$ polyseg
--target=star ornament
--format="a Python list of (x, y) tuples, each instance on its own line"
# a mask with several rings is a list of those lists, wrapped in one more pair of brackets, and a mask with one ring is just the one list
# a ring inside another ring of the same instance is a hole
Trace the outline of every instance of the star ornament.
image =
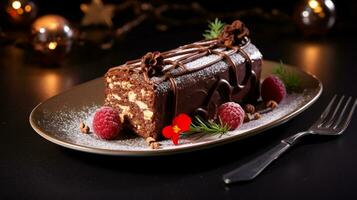
[(81, 3), (80, 8), (85, 15), (84, 16), (81, 22), (82, 27), (83, 26), (98, 25), (105, 25), (109, 27), (113, 26), (112, 19), (114, 12), (114, 8), (116, 8), (112, 5), (104, 5), (102, 1), (100, 0), (92, 0), (90, 4), (82, 4)]

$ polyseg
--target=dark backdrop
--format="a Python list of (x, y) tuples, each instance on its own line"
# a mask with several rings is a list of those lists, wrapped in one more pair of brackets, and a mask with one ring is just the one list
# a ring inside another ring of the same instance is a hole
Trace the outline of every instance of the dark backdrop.
[[(300, 0), (272, 0), (268, 1), (252, 0), (247, 1), (237, 0), (232, 1), (226, 0), (198, 0), (197, 2), (209, 10), (222, 12), (227, 11), (236, 11), (253, 8), (261, 8), (266, 11), (276, 9), (288, 15), (292, 14), (295, 6)], [(91, 1), (85, 0), (35, 0), (39, 8), (39, 15), (50, 14), (58, 14), (63, 16), (73, 23), (79, 23), (81, 18), (83, 15), (79, 7), (81, 3), (86, 3)], [(357, 18), (357, 1), (352, 0), (348, 1), (334, 0), (336, 6), (337, 16), (337, 21), (335, 29), (348, 28), (350, 33), (353, 29), (354, 33), (357, 29), (354, 25)], [(7, 0), (0, 0), (0, 7), (1, 11), (0, 20), (0, 25), (3, 29), (24, 28), (22, 27), (15, 26), (8, 22), (3, 12), (7, 3)], [(188, 4), (194, 2), (190, 0), (172, 1), (154, 0), (156, 1), (147, 1), (156, 4), (168, 2), (169, 4), (178, 3), (184, 3)], [(103, 0), (104, 3), (113, 3), (117, 4), (124, 1), (107, 0)], [(116, 26), (120, 25), (121, 19), (114, 18)]]

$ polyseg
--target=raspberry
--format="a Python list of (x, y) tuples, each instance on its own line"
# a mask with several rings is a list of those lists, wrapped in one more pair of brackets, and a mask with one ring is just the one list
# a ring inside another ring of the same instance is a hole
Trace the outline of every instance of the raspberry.
[(266, 102), (273, 100), (277, 102), (278, 103), (280, 103), (282, 99), (286, 96), (286, 89), (284, 84), (277, 76), (271, 75), (270, 75), (262, 82), (261, 89), (261, 93), (262, 99)]
[(93, 120), (93, 129), (95, 134), (99, 137), (103, 139), (109, 140), (113, 139), (118, 136), (119, 133), (122, 127), (119, 116), (118, 112), (113, 109), (114, 108), (108, 107), (103, 107), (99, 109), (98, 109), (95, 114)]
[(238, 128), (243, 123), (244, 119), (245, 113), (241, 106), (237, 103), (233, 102), (228, 102), (219, 106), (217, 114), (222, 124), (222, 125), (226, 125), (229, 126), (230, 130), (233, 130)]

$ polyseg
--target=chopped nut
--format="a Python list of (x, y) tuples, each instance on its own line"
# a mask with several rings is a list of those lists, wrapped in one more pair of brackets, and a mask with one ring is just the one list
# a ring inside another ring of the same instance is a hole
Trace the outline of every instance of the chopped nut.
[(272, 100), (268, 101), (268, 103), (266, 105), (266, 107), (268, 107), (272, 109), (276, 109), (274, 108), (278, 107), (278, 103), (276, 101)]
[(87, 135), (88, 134), (90, 130), (91, 129), (87, 126), (85, 126), (84, 131)]
[(147, 137), (145, 141), (150, 145), (152, 143), (157, 141), (152, 137)]
[(157, 149), (161, 146), (160, 145), (157, 141), (156, 143), (156, 139), (152, 137), (147, 137), (145, 140), (147, 144), (148, 144), (151, 149)]
[(253, 119), (252, 114), (248, 113), (245, 113), (244, 119), (244, 123), (251, 121)]
[(119, 83), (123, 89), (129, 89), (133, 86), (132, 85), (131, 83), (127, 81), (122, 81), (124, 82)]
[(82, 129), (86, 126), (85, 125), (82, 121), (80, 124), (80, 129)]
[(136, 98), (137, 95), (135, 95), (137, 94), (132, 91), (129, 91), (128, 94), (128, 99), (130, 102), (134, 102)]
[(130, 112), (130, 107), (128, 106), (126, 106), (118, 104), (117, 105), (121, 110), (121, 111), (119, 115), (120, 119), (123, 124), (124, 121), (124, 117), (127, 116), (131, 116), (132, 114)]
[(257, 112), (253, 114), (247, 113), (245, 113), (244, 122), (244, 123), (254, 120), (260, 119), (261, 117), (260, 113)]
[(261, 118), (261, 117), (260, 113), (256, 112), (258, 113), (254, 113), (254, 119), (256, 120)]
[(255, 107), (251, 104), (246, 104), (244, 107), (245, 112), (252, 114), (255, 112)]
[(113, 98), (119, 100), (121, 100), (121, 97), (120, 96), (116, 94), (112, 94)]
[(151, 144), (150, 142), (150, 148), (153, 149), (158, 149), (160, 146), (160, 144), (156, 142), (152, 142)]
[(141, 96), (143, 96), (144, 97), (146, 93), (147, 92), (143, 89), (140, 90)]
[(145, 120), (151, 120), (153, 116), (153, 112), (149, 110), (145, 110), (143, 111), (144, 119)]
[(134, 102), (138, 105), (138, 107), (141, 109), (148, 109), (148, 105), (145, 103), (141, 101), (138, 100)]
[(106, 81), (109, 83), (113, 82), (112, 81), (112, 79), (108, 77), (107, 76)]
[(88, 134), (90, 130), (90, 128), (82, 122), (80, 124), (80, 129), (81, 133), (83, 133)]

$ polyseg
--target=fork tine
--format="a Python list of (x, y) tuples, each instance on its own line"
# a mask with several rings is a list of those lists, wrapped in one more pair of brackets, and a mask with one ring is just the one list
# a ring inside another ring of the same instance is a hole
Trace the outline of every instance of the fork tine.
[(320, 119), (322, 119), (326, 117), (330, 111), (331, 108), (333, 103), (334, 103), (335, 99), (336, 99), (337, 95), (334, 95), (334, 96), (331, 101), (325, 109), (323, 113), (321, 114)]
[[(340, 123), (342, 119), (342, 118), (345, 114), (345, 112), (352, 98), (353, 97), (349, 97), (344, 107), (343, 108), (343, 109), (340, 114), (337, 120), (334, 124), (335, 124), (333, 128), (334, 129), (336, 129)], [(331, 124), (332, 126), (332, 123)]]
[(319, 119), (320, 120), (317, 120), (313, 126), (317, 125), (321, 126), (319, 124), (325, 120), (329, 113), (333, 104), (334, 103), (337, 96), (338, 95), (334, 95), (334, 96), (331, 101), (325, 109), (321, 115)]
[(335, 117), (337, 113), (338, 112), (342, 102), (343, 102), (343, 101), (345, 97), (344, 94), (340, 99), (337, 105), (334, 110), (332, 116), (328, 119), (330, 120), (325, 121), (325, 123), (324, 123), (326, 128), (329, 128), (333, 123), (335, 119)]
[(343, 127), (342, 125), (341, 131), (344, 131), (348, 126), (351, 120), (355, 109), (357, 104), (357, 99), (355, 99), (354, 103), (349, 113), (347, 118), (344, 122)]

